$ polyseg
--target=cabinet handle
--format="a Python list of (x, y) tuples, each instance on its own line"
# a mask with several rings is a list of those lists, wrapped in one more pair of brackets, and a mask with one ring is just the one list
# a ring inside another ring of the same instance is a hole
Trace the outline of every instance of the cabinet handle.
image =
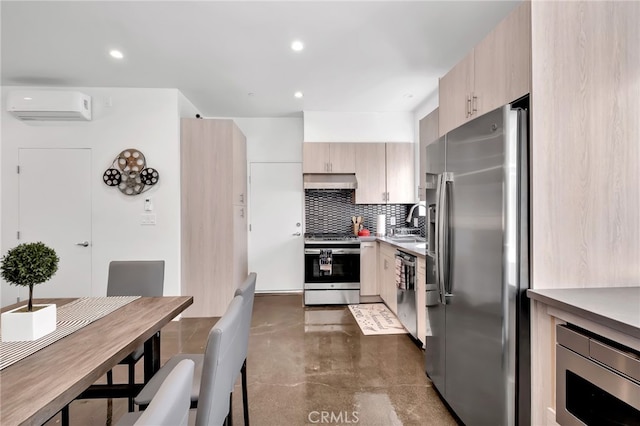
[(243, 218), (244, 218), (244, 208), (241, 208), (240, 211), (240, 217)]
[(386, 201), (389, 202), (390, 198), (390, 193), (388, 192), (386, 192)]
[(473, 101), (472, 102), (472, 107), (470, 115), (473, 115), (477, 113), (477, 103), (478, 97), (474, 95), (472, 97)]
[(386, 201), (386, 192), (383, 192), (382, 195), (382, 200), (385, 201)]
[(330, 172), (332, 172), (332, 163), (329, 163)]
[(240, 194), (240, 202), (243, 203), (244, 203), (244, 194)]
[(472, 96), (468, 95), (466, 101), (466, 118), (469, 118), (471, 114), (471, 97)]

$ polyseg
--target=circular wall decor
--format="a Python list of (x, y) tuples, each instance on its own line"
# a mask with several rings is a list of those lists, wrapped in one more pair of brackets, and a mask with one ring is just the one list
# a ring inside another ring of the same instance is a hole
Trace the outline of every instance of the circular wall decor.
[(107, 186), (116, 187), (125, 195), (137, 195), (142, 193), (149, 189), (159, 181), (159, 173), (155, 168), (146, 167), (146, 160), (144, 154), (140, 151), (136, 149), (125, 149), (113, 160), (112, 165), (103, 173), (103, 181)]

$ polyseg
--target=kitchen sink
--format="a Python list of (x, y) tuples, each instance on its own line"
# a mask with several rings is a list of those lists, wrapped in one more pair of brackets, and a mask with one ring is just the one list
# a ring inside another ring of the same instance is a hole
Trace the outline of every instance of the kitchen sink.
[(405, 243), (409, 243), (424, 242), (427, 240), (424, 238), (419, 236), (411, 235), (397, 235), (388, 237), (386, 237), (390, 240), (394, 242)]

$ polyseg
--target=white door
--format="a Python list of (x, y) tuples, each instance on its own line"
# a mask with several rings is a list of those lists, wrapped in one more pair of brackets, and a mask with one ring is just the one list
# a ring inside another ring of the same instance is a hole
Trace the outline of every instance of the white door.
[[(19, 149), (19, 243), (41, 241), (56, 251), (60, 259), (57, 272), (51, 280), (34, 287), (34, 298), (57, 297), (78, 297), (91, 295), (91, 181), (95, 179), (91, 169), (91, 149)], [(21, 292), (21, 297), (28, 297), (28, 292)]]
[(304, 193), (302, 187), (302, 167), (300, 163), (250, 163), (250, 199), (249, 270), (257, 273), (258, 277), (256, 288), (259, 292), (302, 291), (304, 279), (304, 241), (302, 223), (302, 217)]

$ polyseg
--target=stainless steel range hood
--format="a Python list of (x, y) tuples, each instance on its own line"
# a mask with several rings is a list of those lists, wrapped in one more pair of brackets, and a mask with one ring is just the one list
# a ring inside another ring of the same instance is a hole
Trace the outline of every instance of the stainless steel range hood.
[(303, 174), (303, 189), (339, 189), (352, 190), (357, 188), (357, 182), (355, 174)]

